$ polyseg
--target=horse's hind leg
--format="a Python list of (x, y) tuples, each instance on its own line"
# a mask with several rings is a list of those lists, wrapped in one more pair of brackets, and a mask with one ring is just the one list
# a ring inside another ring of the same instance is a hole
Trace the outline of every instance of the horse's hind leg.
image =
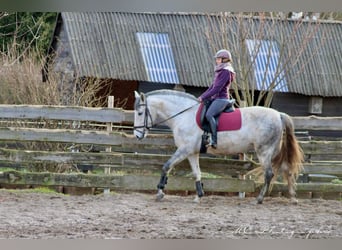
[(270, 185), (272, 179), (274, 175), (272, 169), (272, 165), (268, 163), (265, 169), (265, 177), (264, 184), (257, 198), (258, 205), (259, 203), (260, 205), (263, 201), (264, 197), (268, 192)]
[(264, 184), (257, 198), (257, 203), (260, 204), (263, 202), (264, 197), (268, 192), (270, 185), (272, 179), (274, 175), (272, 168), (272, 164), (271, 161), (273, 153), (273, 150), (269, 149), (267, 150), (263, 150), (260, 148), (261, 149), (257, 151), (258, 158), (260, 162), (264, 169)]
[(298, 200), (296, 198), (296, 181), (294, 175), (288, 170), (284, 172), (284, 175), (287, 180), (288, 188), (288, 190), (289, 194), (291, 203), (296, 204), (298, 204)]

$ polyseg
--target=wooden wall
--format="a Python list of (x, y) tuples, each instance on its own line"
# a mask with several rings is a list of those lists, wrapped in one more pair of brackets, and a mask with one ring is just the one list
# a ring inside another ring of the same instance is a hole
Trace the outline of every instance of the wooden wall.
[[(274, 96), (271, 107), (279, 111), (284, 112), (292, 116), (310, 116), (309, 109), (309, 101), (310, 97), (302, 95), (290, 93), (276, 93)], [(317, 114), (317, 116), (322, 117), (327, 117), (342, 116), (342, 98), (338, 97), (323, 98), (323, 103), (322, 114)], [(308, 130), (310, 136), (324, 137), (335, 138), (342, 138), (342, 131), (320, 130)]]
[(291, 116), (305, 116), (309, 115), (308, 110), (309, 97), (301, 95), (288, 93), (275, 93), (273, 99), (271, 107), (279, 111), (285, 112)]
[(102, 90), (97, 93), (97, 96), (105, 98), (104, 103), (108, 102), (107, 101), (108, 96), (114, 96), (114, 107), (118, 108), (122, 108), (126, 110), (134, 110), (134, 103), (135, 99), (134, 95), (134, 91), (138, 89), (138, 82), (136, 81), (129, 81), (119, 80), (107, 79), (102, 81), (104, 86)]

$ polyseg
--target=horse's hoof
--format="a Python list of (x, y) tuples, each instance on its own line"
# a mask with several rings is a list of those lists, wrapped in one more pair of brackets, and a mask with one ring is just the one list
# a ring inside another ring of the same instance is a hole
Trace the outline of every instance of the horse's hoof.
[(295, 198), (290, 198), (290, 203), (294, 205), (298, 205), (298, 200)]
[(196, 203), (200, 203), (200, 197), (196, 196), (193, 201)]
[(157, 195), (156, 196), (156, 201), (160, 201), (164, 198), (165, 194), (161, 191), (158, 191)]
[(257, 204), (262, 204), (263, 202), (263, 197), (258, 197), (257, 200)]

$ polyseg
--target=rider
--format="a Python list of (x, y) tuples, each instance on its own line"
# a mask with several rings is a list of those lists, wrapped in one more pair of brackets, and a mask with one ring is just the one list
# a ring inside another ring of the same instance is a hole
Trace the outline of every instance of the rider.
[(212, 140), (211, 145), (215, 149), (217, 146), (217, 125), (216, 118), (226, 107), (229, 102), (229, 88), (232, 81), (234, 80), (235, 72), (231, 64), (232, 60), (231, 54), (228, 50), (222, 49), (217, 52), (215, 56), (216, 62), (214, 79), (211, 85), (198, 99), (201, 102), (205, 102), (210, 101), (211, 103), (207, 111), (205, 116), (209, 124), (212, 136)]

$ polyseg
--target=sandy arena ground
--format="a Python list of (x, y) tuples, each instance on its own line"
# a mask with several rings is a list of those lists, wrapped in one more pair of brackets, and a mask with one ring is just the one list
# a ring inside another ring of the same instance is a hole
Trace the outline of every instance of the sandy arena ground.
[(262, 205), (257, 205), (254, 198), (241, 199), (237, 197), (228, 197), (212, 195), (203, 197), (199, 205), (193, 202), (193, 196), (166, 195), (162, 202), (156, 202), (154, 194), (134, 193), (112, 193), (108, 195), (94, 195), (72, 196), (60, 194), (45, 194), (22, 190), (16, 191), (0, 190), (0, 239), (64, 239), (68, 238), (109, 239), (204, 239), (285, 238), (342, 238), (342, 202), (334, 200), (312, 199), (300, 199), (298, 205), (289, 204), (286, 198), (267, 197)]

